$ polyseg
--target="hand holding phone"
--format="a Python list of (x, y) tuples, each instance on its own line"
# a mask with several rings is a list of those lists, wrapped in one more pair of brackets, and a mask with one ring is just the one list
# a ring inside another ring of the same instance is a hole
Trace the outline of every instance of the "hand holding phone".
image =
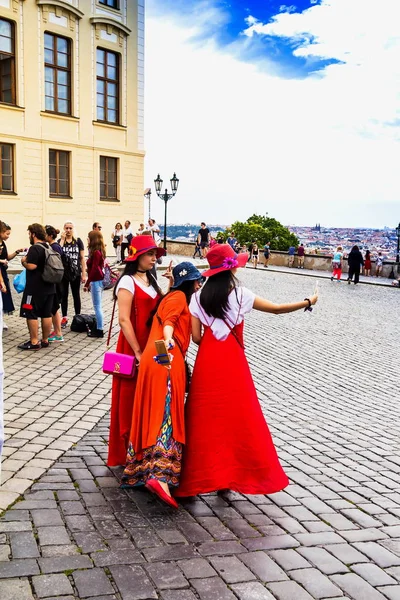
[(165, 366), (169, 366), (173, 357), (168, 351), (167, 345), (165, 340), (156, 340), (155, 343), (157, 354), (153, 359), (159, 364)]

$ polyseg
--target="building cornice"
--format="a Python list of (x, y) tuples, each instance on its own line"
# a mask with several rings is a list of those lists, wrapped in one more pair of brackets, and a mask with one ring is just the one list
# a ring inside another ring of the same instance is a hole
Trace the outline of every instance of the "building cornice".
[(107, 26), (111, 26), (117, 29), (122, 32), (127, 36), (131, 33), (131, 29), (124, 25), (118, 21), (113, 19), (113, 18), (101, 16), (94, 16), (89, 19), (91, 23), (95, 25), (98, 24), (103, 24)]
[(74, 14), (79, 20), (84, 16), (83, 12), (74, 6), (67, 2), (63, 0), (36, 0), (39, 6), (44, 6), (48, 5), (57, 7), (67, 11)]

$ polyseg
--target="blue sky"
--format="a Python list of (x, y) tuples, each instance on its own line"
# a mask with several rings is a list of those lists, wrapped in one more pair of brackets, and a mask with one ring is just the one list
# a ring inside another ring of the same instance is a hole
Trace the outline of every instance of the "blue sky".
[[(400, 33), (398, 25), (398, 0), (302, 0), (289, 5), (271, 0), (146, 0), (145, 128), (145, 187), (149, 187), (159, 171), (166, 182), (175, 170), (180, 180), (180, 189), (168, 208), (169, 221), (178, 223), (203, 221), (228, 224), (232, 221), (245, 219), (253, 213), (268, 213), (286, 224), (308, 225), (317, 222), (329, 226), (389, 226), (398, 223), (400, 215), (400, 179), (398, 175), (400, 148)], [(163, 205), (154, 200), (154, 219), (163, 220)]]

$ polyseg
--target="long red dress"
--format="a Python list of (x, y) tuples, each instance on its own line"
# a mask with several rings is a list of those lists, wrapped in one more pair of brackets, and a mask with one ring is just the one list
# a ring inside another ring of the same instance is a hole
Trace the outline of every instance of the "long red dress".
[[(289, 481), (281, 466), (266, 422), (259, 403), (249, 367), (242, 347), (231, 332), (224, 341), (217, 340), (209, 327), (205, 327), (195, 364), (189, 395), (185, 408), (186, 442), (183, 453), (180, 484), (173, 496), (186, 497), (223, 489), (228, 489), (247, 494), (270, 494), (281, 490), (287, 486)], [(233, 328), (243, 346), (243, 322)]]
[[(134, 379), (125, 379), (113, 376), (112, 388), (111, 415), (108, 457), (107, 466), (125, 465), (129, 441), (129, 435), (131, 427), (134, 399), (137, 381), (137, 371)], [(134, 280), (134, 292), (131, 311), (131, 322), (142, 351), (144, 351), (151, 329), (147, 323), (151, 313), (155, 308), (159, 299), (158, 295), (154, 298), (147, 294)], [(116, 351), (133, 356), (133, 351), (121, 330), (118, 341)]]

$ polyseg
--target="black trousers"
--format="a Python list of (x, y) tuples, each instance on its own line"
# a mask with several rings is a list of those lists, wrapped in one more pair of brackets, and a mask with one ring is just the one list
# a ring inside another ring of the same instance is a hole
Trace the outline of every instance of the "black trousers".
[(360, 267), (351, 267), (350, 265), (348, 273), (348, 277), (351, 281), (353, 278), (353, 274), (354, 276), (354, 282), (356, 285), (359, 281), (360, 269)]
[(61, 300), (62, 316), (66, 317), (68, 313), (68, 302), (69, 288), (71, 288), (71, 292), (73, 297), (74, 308), (75, 314), (81, 314), (81, 303), (80, 292), (81, 276), (79, 275), (76, 279), (70, 282), (64, 279), (63, 278), (62, 285), (62, 296)]
[(121, 261), (124, 261), (125, 257), (125, 252), (129, 247), (129, 243), (122, 243), (121, 246)]

